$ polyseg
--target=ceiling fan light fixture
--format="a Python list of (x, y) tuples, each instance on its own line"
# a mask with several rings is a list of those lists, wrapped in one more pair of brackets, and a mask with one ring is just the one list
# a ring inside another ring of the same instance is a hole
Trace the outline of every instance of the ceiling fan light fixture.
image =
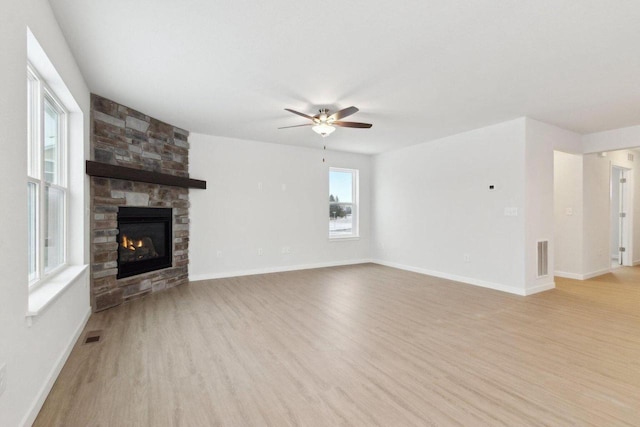
[(330, 115), (328, 109), (324, 108), (319, 110), (319, 113), (313, 116), (287, 108), (284, 110), (305, 118), (311, 121), (311, 123), (282, 127), (278, 129), (308, 126), (312, 126), (312, 130), (323, 137), (327, 136), (334, 132), (336, 126), (350, 128), (371, 128), (372, 124), (366, 123), (352, 122), (342, 121), (342, 119), (358, 112), (358, 108), (353, 106), (344, 108)]
[(312, 127), (312, 130), (323, 137), (325, 137), (329, 135), (333, 132), (335, 131), (335, 127), (325, 123), (321, 123)]

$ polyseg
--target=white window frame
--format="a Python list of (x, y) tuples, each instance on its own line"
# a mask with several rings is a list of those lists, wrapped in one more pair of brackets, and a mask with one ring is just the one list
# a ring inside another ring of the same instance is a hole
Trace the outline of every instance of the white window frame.
[[(29, 277), (29, 287), (33, 290), (64, 269), (68, 264), (68, 238), (69, 198), (68, 173), (69, 113), (54, 93), (37, 72), (32, 65), (28, 63), (27, 68), (27, 83), (30, 87), (28, 103), (28, 161), (27, 182), (36, 185), (36, 227), (35, 260), (36, 268), (34, 277)], [(45, 235), (47, 217), (45, 210), (45, 186), (56, 189), (62, 192), (64, 197), (63, 208), (62, 234), (63, 238), (62, 245), (62, 262), (50, 271), (45, 271), (44, 252), (47, 237)], [(56, 183), (46, 183), (45, 178), (44, 144), (43, 140), (44, 132), (44, 110), (45, 100), (54, 108), (59, 115), (59, 135), (57, 159), (58, 163), (60, 181)]]
[[(352, 225), (352, 232), (348, 234), (332, 235), (330, 228), (328, 234), (330, 240), (336, 240), (355, 239), (359, 238), (359, 170), (357, 169), (348, 168), (330, 167), (328, 172), (329, 188), (329, 195), (331, 195), (331, 183), (330, 176), (331, 172), (351, 173), (352, 177), (352, 202), (337, 202), (343, 206), (347, 206), (351, 207)], [(328, 203), (331, 205), (332, 201)]]

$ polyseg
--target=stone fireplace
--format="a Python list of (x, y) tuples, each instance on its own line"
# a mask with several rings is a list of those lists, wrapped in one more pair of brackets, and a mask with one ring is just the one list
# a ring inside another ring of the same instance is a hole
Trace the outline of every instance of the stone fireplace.
[(153, 292), (188, 282), (189, 208), (189, 188), (152, 182), (146, 176), (175, 177), (188, 178), (188, 132), (152, 118), (144, 114), (99, 96), (91, 94), (91, 163), (139, 173), (141, 178), (131, 177), (127, 179), (90, 175), (91, 205), (91, 301), (94, 311), (100, 311)]

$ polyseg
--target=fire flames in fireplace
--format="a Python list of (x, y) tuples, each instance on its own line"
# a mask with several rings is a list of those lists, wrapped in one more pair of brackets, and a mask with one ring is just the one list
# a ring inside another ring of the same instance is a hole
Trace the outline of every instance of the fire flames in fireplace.
[(171, 267), (172, 263), (172, 225), (173, 213), (171, 208), (125, 207), (120, 207), (118, 211), (118, 252), (117, 265), (118, 269), (117, 278), (119, 279)]
[(158, 257), (158, 254), (150, 237), (134, 238), (129, 237), (123, 233), (121, 240), (120, 247), (120, 258), (122, 262), (129, 262), (136, 261)]

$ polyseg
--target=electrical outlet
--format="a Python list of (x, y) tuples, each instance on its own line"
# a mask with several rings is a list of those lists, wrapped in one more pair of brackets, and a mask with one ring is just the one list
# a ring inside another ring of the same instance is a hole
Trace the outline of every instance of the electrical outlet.
[(571, 208), (565, 208), (565, 212), (567, 216), (572, 216), (573, 214), (573, 209)]
[(6, 375), (6, 364), (3, 364), (0, 368), (0, 395), (2, 395), (6, 389), (6, 384), (7, 380)]
[(282, 247), (282, 251), (281, 249), (282, 254), (290, 254), (291, 252), (291, 251), (290, 247), (286, 246)]
[(258, 182), (258, 189), (260, 192), (263, 188), (263, 186), (262, 182)]
[(505, 207), (504, 210), (504, 216), (518, 216), (518, 208), (516, 207)]
[(464, 254), (463, 257), (463, 259), (465, 263), (469, 263), (470, 261), (470, 255), (468, 254)]
[(223, 253), (221, 252), (223, 251), (219, 250), (216, 252), (216, 256), (219, 258), (221, 258)]
[(258, 256), (262, 256), (263, 254), (263, 250), (262, 248), (258, 248), (257, 250), (257, 254)]
[(287, 187), (286, 184), (282, 183), (284, 184), (281, 185), (282, 191), (286, 191)]

